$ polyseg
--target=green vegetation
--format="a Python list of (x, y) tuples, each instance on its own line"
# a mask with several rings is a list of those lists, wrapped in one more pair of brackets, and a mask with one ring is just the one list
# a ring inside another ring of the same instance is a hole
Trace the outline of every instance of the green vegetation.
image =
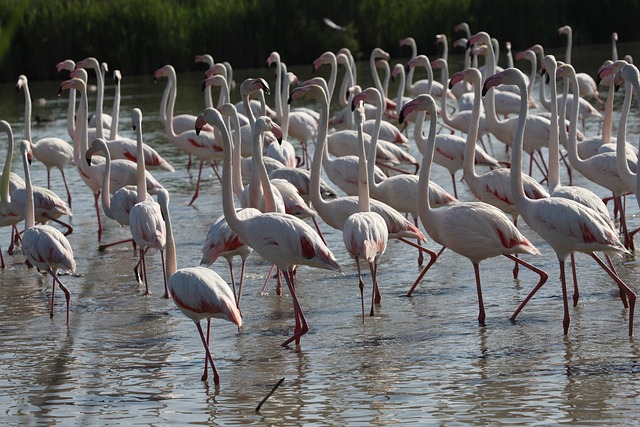
[[(615, 5), (599, 0), (364, 0), (354, 1), (334, 0), (81, 0), (0, 0), (0, 81), (13, 81), (19, 73), (29, 74), (30, 79), (56, 78), (55, 63), (68, 58), (77, 60), (90, 55), (114, 65), (128, 74), (146, 73), (166, 63), (171, 63), (180, 71), (195, 69), (193, 59), (196, 54), (211, 53), (217, 61), (230, 61), (236, 67), (262, 67), (269, 53), (277, 49), (288, 64), (307, 64), (325, 51), (348, 47), (361, 58), (365, 58), (374, 46), (382, 47), (395, 57), (408, 57), (407, 48), (400, 48), (397, 41), (410, 35), (416, 39), (421, 53), (435, 54), (435, 34), (444, 33), (452, 40), (463, 35), (453, 33), (453, 26), (462, 21), (468, 22), (473, 32), (483, 30), (502, 41), (510, 40), (516, 50), (538, 42), (550, 48), (564, 43), (557, 33), (557, 28), (566, 24), (573, 25), (575, 44), (609, 43), (612, 31), (618, 31), (621, 41), (637, 41), (640, 35), (635, 17), (640, 16), (640, 0), (617, 1)], [(344, 27), (345, 31), (334, 30), (323, 23), (324, 16)]]

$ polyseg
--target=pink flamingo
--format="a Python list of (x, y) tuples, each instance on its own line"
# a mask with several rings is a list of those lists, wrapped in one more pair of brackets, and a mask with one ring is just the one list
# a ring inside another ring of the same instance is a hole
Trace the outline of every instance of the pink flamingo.
[[(433, 209), (429, 200), (429, 180), (431, 165), (433, 160), (437, 122), (436, 102), (429, 94), (422, 94), (403, 107), (400, 114), (400, 121), (407, 114), (414, 110), (425, 111), (430, 115), (430, 128), (420, 172), (420, 190), (417, 195), (417, 203), (421, 221), (428, 233), (436, 242), (466, 257), (473, 263), (476, 281), (479, 308), (478, 323), (485, 325), (485, 313), (482, 294), (479, 265), (482, 260), (500, 255), (504, 255), (511, 259), (524, 263), (512, 255), (519, 253), (540, 254), (539, 250), (520, 233), (516, 227), (500, 209), (482, 202), (460, 202)], [(541, 277), (539, 285), (545, 282), (548, 276), (543, 271), (531, 266)]]
[[(0, 227), (9, 226), (15, 227), (16, 224), (23, 220), (24, 216), (24, 210), (17, 209), (16, 204), (12, 202), (10, 189), (11, 185), (12, 175), (18, 177), (11, 172), (13, 155), (14, 141), (13, 131), (9, 123), (0, 119), (0, 131), (6, 133), (8, 137), (7, 153), (0, 182)], [(0, 268), (6, 268), (5, 261), (0, 247)], [(26, 185), (26, 183), (13, 180), (16, 183)]]
[(66, 312), (66, 320), (68, 325), (70, 314), (70, 293), (63, 283), (57, 278), (57, 270), (75, 272), (76, 266), (71, 245), (65, 236), (59, 230), (47, 225), (35, 225), (33, 195), (29, 169), (30, 143), (25, 140), (21, 146), (21, 150), (24, 169), (27, 195), (24, 214), (26, 230), (22, 237), (22, 247), (28, 261), (39, 270), (48, 272), (53, 277), (53, 285), (51, 303), (50, 318), (54, 316), (55, 287), (57, 283), (65, 294), (67, 311)]
[[(177, 260), (175, 243), (172, 230), (169, 208), (169, 193), (163, 189), (158, 192), (158, 201), (161, 211), (166, 223), (167, 237), (166, 247), (167, 257), (166, 274), (168, 278), (168, 285), (174, 302), (181, 312), (195, 323), (205, 349), (205, 368), (201, 380), (205, 382), (208, 378), (208, 366), (210, 363), (214, 376), (214, 384), (220, 384), (219, 376), (209, 349), (210, 326), (212, 318), (219, 318), (232, 322), (240, 328), (242, 324), (242, 319), (228, 284), (215, 272), (202, 266), (177, 269)], [(200, 324), (202, 319), (207, 319), (207, 329), (206, 338)]]
[(356, 212), (350, 215), (346, 220), (343, 227), (343, 241), (351, 257), (355, 259), (358, 273), (362, 305), (362, 318), (364, 323), (364, 298), (363, 294), (364, 284), (361, 273), (360, 264), (360, 258), (368, 263), (371, 272), (373, 286), (370, 316), (374, 315), (375, 294), (379, 294), (377, 279), (377, 270), (379, 259), (385, 252), (389, 234), (386, 222), (377, 212), (371, 212), (369, 200), (368, 175), (367, 162), (365, 153), (363, 133), (363, 124), (365, 120), (364, 108), (360, 106), (355, 111), (354, 117), (359, 138), (359, 198), (360, 212)]
[[(535, 200), (530, 199), (525, 195), (522, 185), (522, 149), (524, 130), (528, 109), (526, 98), (522, 98), (511, 156), (512, 168), (514, 172), (511, 176), (511, 184), (514, 201), (526, 223), (544, 239), (554, 250), (559, 261), (564, 310), (563, 327), (566, 336), (570, 322), (568, 306), (564, 263), (570, 253), (577, 251), (586, 253), (593, 257), (604, 270), (609, 269), (594, 252), (601, 251), (613, 254), (625, 254), (629, 253), (621, 243), (614, 228), (593, 210), (572, 200), (556, 197), (552, 197)], [(512, 68), (490, 76), (484, 83), (483, 94), (490, 88), (502, 84), (517, 85), (523, 94), (527, 88), (521, 71)], [(616, 278), (617, 284), (625, 290), (629, 304), (629, 335), (633, 335), (633, 318), (636, 295), (614, 272), (608, 271), (611, 276)], [(521, 304), (511, 317), (512, 321), (528, 301), (543, 284), (538, 284)], [(577, 102), (573, 108), (572, 115), (577, 113)], [(558, 74), (562, 73), (559, 67)]]
[[(305, 265), (318, 268), (340, 271), (340, 267), (334, 256), (315, 231), (303, 221), (290, 215), (271, 212), (262, 214), (246, 219), (239, 218), (236, 212), (233, 199), (231, 178), (232, 168), (231, 158), (233, 146), (221, 113), (208, 107), (196, 121), (196, 129), (208, 123), (218, 128), (222, 136), (222, 142), (224, 146), (222, 188), (224, 214), (230, 226), (244, 242), (248, 244), (261, 256), (281, 269), (287, 283), (293, 302), (296, 327), (293, 335), (281, 345), (286, 346), (294, 341), (298, 345), (301, 337), (310, 329), (297, 298), (294, 271), (296, 265)], [(268, 117), (260, 117), (255, 124), (255, 131), (261, 133), (271, 129), (273, 122)]]

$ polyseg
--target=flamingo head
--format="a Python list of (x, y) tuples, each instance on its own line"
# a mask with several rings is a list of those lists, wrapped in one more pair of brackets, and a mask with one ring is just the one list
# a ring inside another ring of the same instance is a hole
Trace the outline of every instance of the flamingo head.
[(270, 53), (270, 54), (266, 61), (268, 67), (275, 63), (277, 64), (280, 60), (280, 56), (278, 52), (274, 51)]
[(469, 32), (470, 30), (469, 26), (466, 22), (462, 22), (454, 26), (454, 32), (465, 31), (465, 32)]
[(114, 81), (118, 82), (121, 81), (122, 77), (120, 70), (114, 70), (113, 75), (113, 77)]
[(16, 84), (16, 91), (19, 92), (23, 87), (27, 86), (27, 81), (28, 83), (27, 77), (24, 75), (20, 75)]
[(214, 60), (212, 56), (208, 54), (200, 54), (202, 55), (197, 55), (196, 54), (194, 63), (203, 63), (207, 64), (212, 65), (214, 64)]
[(195, 131), (197, 135), (209, 124), (219, 128), (225, 127), (221, 113), (217, 110), (208, 106), (203, 112), (203, 113), (196, 118), (195, 127)]
[(154, 82), (158, 80), (159, 78), (167, 76), (170, 71), (172, 70), (175, 75), (175, 71), (171, 65), (168, 64), (158, 69), (154, 72)]
[(26, 155), (27, 160), (29, 165), (31, 165), (33, 157), (33, 154), (30, 141), (28, 140), (22, 140), (21, 145), (21, 149)]
[(419, 55), (409, 61), (408, 63), (408, 67), (409, 69), (413, 68), (417, 66), (426, 66), (431, 63), (426, 55)]
[(320, 85), (315, 84), (311, 84), (298, 87), (292, 90), (289, 96), (287, 103), (290, 104), (294, 100), (306, 97), (317, 100), (326, 100), (326, 94), (324, 90)]
[(392, 70), (391, 77), (394, 80), (400, 73), (404, 73), (404, 68), (403, 64), (399, 63), (397, 63)]
[(483, 86), (482, 95), (485, 96), (487, 92), (490, 88), (498, 86), (502, 84), (515, 85), (519, 87), (522, 93), (526, 93), (526, 85), (523, 73), (519, 69), (515, 68), (509, 68), (487, 78)]
[(369, 87), (354, 96), (351, 103), (351, 108), (353, 112), (360, 102), (369, 101), (373, 101), (376, 105), (380, 106), (382, 102), (382, 96), (380, 92), (374, 87)]
[(390, 54), (380, 48), (374, 48), (372, 52), (371, 56), (375, 58), (380, 58), (384, 59), (388, 61), (390, 58)]
[(243, 96), (250, 95), (262, 89), (266, 94), (270, 94), (270, 89), (268, 83), (264, 79), (260, 78), (249, 78), (245, 79), (241, 85), (240, 91)]
[(606, 78), (611, 75), (613, 75), (622, 69), (625, 65), (629, 64), (623, 60), (614, 61), (608, 60), (603, 63), (603, 65), (599, 68), (596, 80), (596, 82), (598, 85)]
[(402, 124), (408, 115), (415, 111), (425, 111), (429, 114), (436, 114), (437, 108), (436, 102), (432, 96), (427, 94), (421, 94), (416, 97), (404, 105), (400, 111), (399, 118), (399, 123)]
[(134, 108), (131, 113), (132, 127), (134, 131), (137, 130), (138, 126), (141, 126), (142, 120), (142, 111), (138, 108)]
[(226, 76), (227, 72), (226, 67), (221, 63), (217, 63), (208, 68), (206, 72), (205, 73), (205, 78), (212, 77), (210, 76), (217, 75), (221, 75)]
[(442, 58), (437, 58), (437, 59), (431, 62), (430, 64), (433, 69), (439, 69), (443, 68), (447, 65), (446, 61)]
[(457, 72), (450, 78), (449, 85), (450, 89), (456, 84), (462, 81), (470, 82), (470, 83), (474, 84), (474, 79), (476, 83), (481, 81), (481, 75), (478, 69), (474, 68), (470, 68)]
[(223, 76), (222, 76), (218, 74), (205, 78), (207, 79), (203, 80), (202, 87), (202, 91), (203, 91), (207, 88), (205, 87), (214, 86), (221, 86), (226, 83), (226, 81)]
[(366, 119), (365, 114), (363, 101), (361, 99), (353, 110), (354, 114), (354, 120), (355, 124), (359, 127), (359, 130), (362, 130), (362, 126)]
[(75, 77), (71, 79), (66, 81), (65, 81), (60, 85), (59, 90), (59, 95), (60, 95), (62, 91), (71, 89), (78, 90), (81, 92), (85, 92), (86, 90), (86, 84), (82, 79)]
[(92, 164), (92, 159), (93, 155), (97, 152), (101, 152), (105, 153), (105, 157), (109, 153), (108, 148), (106, 142), (103, 138), (95, 138), (92, 142), (85, 154), (85, 160), (90, 167)]
[(400, 47), (405, 46), (411, 46), (415, 44), (415, 39), (412, 37), (408, 37), (404, 38), (399, 41), (399, 45)]
[(279, 143), (282, 143), (283, 133), (281, 127), (276, 123), (268, 116), (261, 116), (256, 119), (255, 126), (255, 131), (261, 133), (269, 131), (275, 136)]
[(468, 39), (467, 44), (467, 49), (468, 49), (475, 44), (484, 44), (488, 46), (491, 45), (491, 39), (488, 33), (482, 31), (473, 35)]
[(546, 83), (549, 83), (551, 74), (555, 75), (558, 65), (556, 59), (553, 55), (548, 55), (540, 62), (540, 72), (541, 76), (546, 75)]
[(566, 25), (559, 28), (558, 29), (558, 34), (563, 35), (571, 35), (572, 31), (572, 28), (568, 25)]
[(99, 63), (96, 58), (92, 57), (88, 57), (76, 63), (75, 68), (75, 69), (84, 68), (94, 68), (94, 69), (99, 71), (100, 67)]
[(68, 59), (58, 63), (56, 66), (56, 72), (60, 72), (64, 70), (70, 71), (74, 69), (75, 67), (75, 63), (72, 59)]
[(452, 44), (453, 47), (457, 47), (466, 48), (467, 42), (468, 41), (467, 39), (463, 37), (454, 41)]

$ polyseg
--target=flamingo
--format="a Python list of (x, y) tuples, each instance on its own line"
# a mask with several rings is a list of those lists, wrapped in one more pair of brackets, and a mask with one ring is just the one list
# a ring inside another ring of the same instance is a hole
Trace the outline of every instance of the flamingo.
[[(205, 162), (210, 164), (218, 177), (217, 167), (215, 164), (220, 156), (222, 148), (212, 132), (206, 132), (196, 135), (193, 127), (178, 134), (174, 126), (173, 114), (175, 103), (176, 91), (170, 91), (167, 109), (167, 119), (165, 123), (165, 132), (168, 138), (177, 148), (191, 156), (197, 157), (199, 161), (199, 168), (195, 191), (188, 205), (191, 206), (195, 201), (199, 195), (199, 191), (203, 166)], [(173, 87), (176, 80), (175, 69), (170, 65), (166, 65), (156, 70), (154, 75), (156, 79), (167, 76)]]
[[(460, 202), (433, 209), (429, 200), (429, 176), (434, 153), (437, 117), (435, 100), (429, 94), (422, 94), (401, 109), (400, 120), (402, 120), (405, 113), (409, 113), (414, 110), (425, 111), (430, 115), (430, 128), (420, 172), (420, 190), (417, 195), (417, 203), (421, 221), (427, 232), (436, 242), (468, 258), (473, 264), (475, 273), (479, 310), (478, 321), (480, 325), (484, 325), (486, 316), (483, 301), (479, 265), (482, 260), (501, 255), (522, 262), (512, 255), (520, 253), (540, 255), (539, 250), (519, 232), (517, 228), (501, 210), (491, 205), (481, 202)], [(534, 268), (541, 276), (539, 284), (545, 283), (548, 277), (542, 270)]]
[[(300, 339), (309, 329), (306, 319), (298, 301), (295, 284), (294, 269), (296, 265), (304, 265), (336, 271), (340, 271), (340, 267), (332, 253), (313, 229), (303, 221), (290, 215), (273, 212), (265, 213), (246, 219), (240, 219), (236, 212), (233, 199), (231, 177), (232, 167), (231, 158), (233, 146), (227, 129), (220, 112), (208, 107), (196, 121), (196, 130), (207, 122), (220, 130), (224, 147), (223, 166), (223, 210), (230, 227), (261, 256), (281, 269), (285, 278), (293, 301), (296, 324), (294, 335), (281, 344), (287, 346), (294, 341), (299, 346)], [(263, 132), (272, 127), (272, 122), (269, 118), (261, 117), (255, 122), (255, 132)]]
[(24, 140), (21, 145), (21, 152), (24, 169), (27, 195), (26, 199), (24, 216), (26, 229), (22, 237), (22, 245), (24, 253), (28, 261), (39, 270), (48, 272), (53, 277), (50, 317), (53, 318), (54, 314), (55, 288), (57, 283), (64, 293), (66, 300), (66, 322), (69, 323), (70, 313), (70, 292), (57, 276), (57, 270), (74, 273), (76, 266), (72, 248), (66, 237), (59, 230), (47, 225), (35, 225), (33, 195), (29, 167), (29, 159), (30, 145), (29, 141)]
[[(229, 321), (235, 324), (240, 328), (242, 324), (242, 319), (229, 286), (217, 273), (203, 266), (191, 267), (177, 269), (177, 256), (169, 209), (169, 194), (167, 190), (163, 189), (158, 192), (158, 201), (166, 224), (167, 238), (166, 248), (167, 256), (166, 274), (168, 281), (169, 290), (178, 309), (195, 323), (205, 349), (205, 368), (201, 380), (206, 382), (208, 378), (208, 364), (210, 364), (214, 377), (214, 384), (218, 385), (220, 381), (209, 347), (210, 330), (211, 318), (217, 318)], [(206, 338), (200, 324), (202, 319), (207, 319), (207, 329)]]
[[(564, 264), (570, 253), (577, 251), (586, 253), (593, 257), (603, 269), (608, 270), (607, 266), (595, 255), (594, 251), (601, 251), (613, 254), (625, 254), (629, 253), (621, 243), (614, 228), (593, 210), (572, 200), (556, 197), (533, 200), (526, 197), (522, 185), (522, 150), (524, 130), (528, 108), (527, 100), (523, 97), (511, 155), (512, 168), (514, 172), (511, 176), (511, 184), (514, 201), (526, 223), (535, 231), (555, 250), (559, 265), (564, 307), (563, 328), (566, 336), (570, 322), (568, 307)], [(523, 94), (526, 89), (522, 72), (512, 68), (490, 76), (484, 83), (483, 94), (490, 88), (502, 84), (517, 85)], [(629, 336), (633, 335), (633, 318), (636, 294), (618, 277), (616, 283), (625, 290), (629, 304)], [(543, 284), (538, 284), (521, 304), (511, 317), (513, 321), (521, 309)], [(575, 100), (572, 112), (573, 119), (577, 114), (577, 104)], [(563, 67), (572, 67), (568, 64), (558, 68), (558, 75)], [(607, 272), (613, 277), (617, 277), (614, 272)]]
[[(89, 167), (83, 155), (88, 149), (87, 118), (87, 107), (86, 84), (83, 80), (75, 77), (60, 84), (60, 91), (74, 89), (80, 93), (80, 102), (77, 127), (78, 137), (74, 142), (74, 155), (77, 169), (81, 177), (93, 193), (98, 226), (97, 237), (100, 244), (102, 236), (102, 226), (98, 201), (102, 183), (102, 178), (105, 172), (105, 163), (99, 163)], [(137, 183), (136, 166), (128, 160), (113, 160), (111, 164), (110, 191), (114, 193), (119, 189), (127, 185), (133, 185)], [(148, 190), (152, 194), (163, 186), (147, 171), (144, 176)]]
[[(587, 96), (592, 96), (602, 104), (603, 102), (599, 96), (597, 85), (593, 77), (586, 73), (577, 73), (576, 76), (580, 90), (580, 96), (586, 97)], [(566, 25), (558, 28), (558, 34), (567, 36), (567, 42), (565, 54), (565, 64), (571, 64), (572, 42), (573, 44), (572, 35), (572, 29), (570, 25)]]
[[(541, 62), (541, 68), (549, 77), (551, 97), (551, 131), (549, 145), (549, 165), (548, 184), (551, 197), (561, 197), (573, 200), (597, 212), (611, 227), (615, 227), (605, 204), (596, 194), (585, 188), (577, 186), (562, 186), (560, 182), (559, 167), (559, 131), (558, 124), (559, 118), (557, 108), (557, 92), (556, 77), (557, 63), (554, 55), (547, 55)], [(572, 274), (574, 282), (574, 291), (573, 300), (574, 306), (578, 304), (579, 294), (577, 283), (577, 277), (574, 253), (572, 253), (571, 258)], [(613, 265), (608, 255), (605, 253), (609, 265), (613, 271)]]
[[(431, 93), (436, 97), (444, 96), (444, 86), (439, 82), (433, 81), (432, 77), (428, 79), (424, 79), (413, 82), (414, 67), (410, 67), (409, 71), (406, 77), (406, 88), (409, 94), (413, 96), (423, 93)], [(412, 37), (407, 37), (400, 40), (400, 46), (409, 46), (411, 49), (411, 53), (410, 62), (417, 57), (417, 47), (415, 39)]]
[[(12, 164), (14, 140), (12, 128), (8, 122), (0, 119), (0, 131), (6, 133), (8, 137), (7, 153), (0, 182), (0, 227), (7, 226), (14, 226), (24, 219), (24, 210), (19, 210), (13, 202), (11, 198), (10, 185), (11, 178), (14, 174), (11, 172)], [(0, 268), (6, 268), (5, 261), (0, 247)], [(21, 183), (26, 186), (26, 183)], [(14, 181), (19, 183), (19, 181)]]
[[(67, 111), (67, 128), (69, 136), (73, 142), (77, 137), (75, 123), (75, 117), (76, 91), (72, 89), (69, 93), (69, 99)], [(74, 71), (75, 67), (75, 63), (72, 59), (68, 59), (58, 63), (56, 66), (56, 71), (60, 72), (65, 70), (70, 72)], [(86, 72), (83, 69), (82, 72)]]
[[(45, 165), (47, 172), (47, 188), (50, 189), (50, 171), (54, 166), (60, 170), (67, 195), (67, 202), (70, 208), (72, 201), (71, 194), (69, 189), (64, 171), (65, 166), (73, 163), (73, 146), (63, 139), (55, 137), (47, 137), (31, 143), (31, 147), (34, 156)], [(17, 84), (17, 90), (23, 89), (25, 99), (25, 134), (24, 139), (32, 141), (31, 132), (31, 120), (32, 104), (28, 84), (28, 80), (26, 76), (20, 74)]]
[(626, 216), (623, 209), (621, 198), (622, 194), (633, 191), (633, 188), (622, 179), (618, 170), (617, 161), (617, 157), (615, 152), (603, 152), (586, 159), (582, 159), (578, 156), (577, 149), (577, 145), (574, 128), (577, 126), (577, 118), (576, 118), (578, 105), (577, 101), (580, 95), (575, 70), (570, 64), (561, 65), (557, 70), (557, 75), (568, 79), (571, 84), (574, 95), (574, 99), (572, 105), (572, 117), (568, 140), (568, 151), (569, 159), (573, 167), (589, 180), (613, 192), (615, 206), (620, 212), (620, 223), (624, 236), (624, 243), (626, 248), (633, 249), (633, 241), (628, 232), (626, 222)]
[(364, 298), (363, 294), (364, 286), (360, 266), (360, 258), (368, 263), (372, 278), (373, 289), (370, 316), (374, 316), (375, 295), (379, 293), (377, 281), (377, 270), (379, 260), (386, 250), (389, 234), (386, 221), (377, 213), (370, 210), (367, 161), (365, 155), (363, 132), (363, 123), (365, 119), (364, 107), (360, 106), (355, 111), (355, 120), (359, 138), (359, 194), (359, 202), (360, 212), (353, 213), (346, 219), (343, 228), (343, 241), (350, 256), (355, 259), (358, 272), (360, 290), (362, 305), (362, 318), (364, 323)]
[[(416, 202), (418, 187), (418, 176), (410, 174), (399, 174), (388, 178), (383, 181), (376, 183), (372, 175), (369, 176), (371, 194), (373, 198), (387, 204), (398, 211), (404, 213), (411, 213), (417, 228), (418, 215)], [(432, 198), (432, 203), (439, 206), (457, 202), (456, 198), (448, 193), (434, 182), (430, 183)], [(374, 104), (378, 106), (378, 115), (376, 122), (378, 123), (381, 118), (382, 113), (380, 107), (382, 100), (380, 92), (376, 89), (372, 87), (367, 89), (353, 99), (354, 105), (361, 100), (372, 99)], [(378, 137), (377, 127), (373, 132), (369, 148), (369, 158), (371, 162), (374, 158)], [(417, 123), (415, 130), (416, 134), (421, 131), (422, 123)], [(419, 250), (418, 264), (422, 266), (422, 250)], [(437, 257), (435, 253), (425, 250), (432, 258)], [(373, 171), (370, 168), (369, 173)], [(420, 245), (420, 239), (417, 244)]]
[(94, 118), (95, 122), (90, 123), (96, 126), (87, 130), (91, 141), (97, 137), (104, 138), (104, 126), (110, 127), (111, 123), (111, 118), (107, 115), (103, 113), (104, 85), (104, 76), (103, 72), (106, 72), (106, 64), (102, 63), (105, 66), (101, 66), (97, 59), (93, 57), (88, 57), (76, 63), (75, 69), (84, 69), (89, 68), (95, 71), (97, 83), (96, 104), (96, 108)]

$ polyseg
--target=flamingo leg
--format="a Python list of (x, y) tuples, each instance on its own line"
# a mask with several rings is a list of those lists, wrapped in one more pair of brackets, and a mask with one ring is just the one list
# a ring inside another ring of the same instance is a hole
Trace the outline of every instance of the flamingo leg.
[(276, 265), (272, 264), (267, 274), (266, 279), (263, 286), (261, 293), (262, 295), (266, 295), (266, 288), (272, 273), (275, 266)]
[[(70, 316), (70, 293), (68, 289), (66, 287), (57, 277), (55, 272), (50, 268), (48, 268), (48, 271), (52, 276), (54, 280), (54, 290), (55, 288), (55, 283), (57, 282), (60, 288), (61, 288), (65, 295), (66, 303), (66, 323), (69, 324)], [(53, 317), (53, 310), (51, 313), (51, 317)]]
[(452, 172), (451, 177), (453, 186), (454, 196), (457, 200), (458, 197), (457, 192), (457, 188), (456, 183), (455, 176)]
[(579, 292), (578, 287), (577, 274), (575, 260), (575, 253), (571, 253), (571, 265), (573, 282), (574, 286), (573, 303), (574, 307), (578, 305), (577, 304), (579, 299)]
[(188, 204), (188, 206), (191, 206), (197, 198), (199, 194), (199, 189), (203, 165), (203, 161), (200, 161), (198, 176), (196, 184), (196, 188), (194, 194), (192, 198)]
[[(420, 267), (422, 266), (424, 261), (424, 257), (421, 249), (418, 252), (418, 266)], [(417, 229), (419, 226), (418, 221), (418, 217), (414, 217), (414, 224), (416, 227)], [(421, 248), (421, 240), (419, 239), (417, 239), (417, 243)]]
[(560, 268), (560, 277), (562, 289), (563, 300), (564, 314), (563, 321), (564, 335), (568, 335), (568, 329), (570, 324), (569, 309), (568, 305), (567, 292), (565, 272), (565, 264), (564, 260), (559, 260)]
[[(211, 365), (214, 375), (214, 384), (219, 385), (219, 376), (209, 349), (207, 342), (208, 340), (205, 338), (204, 333), (199, 322), (196, 325), (198, 329), (204, 348), (205, 346), (206, 357)], [(205, 382), (207, 378), (203, 376)]]
[(71, 193), (70, 193), (66, 178), (65, 174), (63, 169), (60, 169), (62, 176), (63, 181), (67, 194), (67, 201), (70, 209), (72, 206), (72, 202)]
[(100, 191), (96, 192), (98, 193), (94, 193), (94, 204), (96, 212), (98, 225), (98, 230), (97, 232), (98, 236), (98, 240), (99, 244), (101, 242), (102, 234), (102, 227), (100, 211), (99, 203), (98, 203), (100, 195)]
[[(205, 353), (205, 361), (204, 372), (201, 378), (201, 381), (206, 381), (208, 378), (208, 367), (209, 363), (206, 352)], [(208, 318), (207, 321), (206, 346), (209, 347), (210, 341), (210, 326), (211, 320), (212, 319)]]
[(590, 254), (603, 269), (612, 277), (619, 287), (621, 293), (624, 292), (627, 296), (629, 308), (629, 336), (633, 336), (633, 318), (635, 309), (636, 295), (634, 291), (630, 289), (626, 283), (618, 276), (606, 266), (602, 260), (594, 253)]
[[(369, 262), (370, 271), (371, 271), (373, 287), (374, 291), (374, 295), (379, 294), (379, 290), (377, 280), (377, 264), (376, 266), (374, 262)], [(374, 305), (372, 300), (371, 310), (370, 311), (370, 316), (373, 317), (375, 313), (374, 312)]]
[(429, 269), (431, 267), (446, 248), (446, 247), (443, 246), (439, 252), (437, 253), (435, 257), (431, 257), (430, 261), (429, 262), (423, 269), (418, 276), (405, 296), (410, 297), (420, 281)]
[(163, 298), (168, 299), (171, 297), (171, 296), (168, 289), (168, 279), (166, 275), (165, 261), (164, 252), (162, 249), (160, 252), (162, 268), (163, 273), (164, 289), (164, 293)]
[(50, 189), (51, 187), (50, 184), (50, 170), (51, 169), (47, 168), (47, 189), (51, 190)]
[(217, 178), (220, 183), (222, 182), (222, 179), (218, 170), (218, 166), (217, 162), (213, 162), (215, 163), (211, 163), (212, 168)]
[(301, 337), (308, 332), (309, 329), (308, 324), (299, 303), (296, 292), (293, 273), (290, 269), (282, 272), (284, 276), (290, 291), (294, 307), (294, 312), (296, 316), (296, 330), (294, 335), (281, 344), (284, 347), (288, 346), (291, 342), (295, 341), (296, 345), (299, 345)]
[(52, 285), (51, 308), (50, 306), (50, 318), (53, 318), (54, 316), (54, 309), (55, 297), (56, 281), (55, 276), (53, 276), (53, 273), (51, 273), (53, 277)]
[[(364, 314), (364, 283), (361, 276), (361, 271), (359, 262), (359, 258), (360, 257), (356, 256), (355, 259), (358, 272), (359, 282), (359, 287), (361, 298), (362, 323), (364, 324), (365, 315)], [(373, 306), (372, 304), (372, 308), (373, 310)]]
[(420, 244), (416, 244), (404, 238), (398, 238), (399, 242), (400, 241), (416, 248), (421, 252), (425, 252), (431, 257), (430, 261), (428, 265), (429, 266), (437, 259), (438, 255), (437, 253), (425, 247), (424, 247)]
[(73, 231), (73, 227), (69, 224), (52, 217), (45, 213), (43, 213), (43, 217), (50, 221), (52, 221), (66, 228), (66, 231), (63, 233), (65, 237), (66, 236), (70, 235)]
[(141, 274), (143, 282), (145, 285), (145, 295), (149, 295), (151, 294), (149, 289), (147, 277), (146, 260), (145, 256), (146, 250), (147, 249), (141, 249), (140, 252), (140, 264)]
[(135, 247), (135, 243), (132, 238), (128, 239), (121, 240), (106, 244), (100, 244), (98, 248), (99, 251), (101, 252), (105, 250), (110, 247), (131, 242), (132, 242)]
[(318, 233), (318, 234), (325, 245), (326, 245), (326, 241), (325, 240), (318, 224), (315, 218), (316, 217), (311, 217), (311, 218)]
[(238, 309), (240, 309), (240, 306), (243, 288), (244, 280), (246, 265), (246, 260), (247, 259), (243, 258), (241, 264), (241, 268), (239, 285), (238, 290)]
[(234, 293), (234, 299), (236, 303), (236, 305), (239, 309), (239, 298), (237, 292), (235, 280), (233, 270), (232, 258), (230, 256), (227, 260), (229, 268), (232, 285), (233, 295)]
[(1, 247), (0, 250), (0, 268), (5, 269), (6, 267), (5, 261), (2, 252)]
[(473, 263), (475, 276), (476, 280), (476, 284), (478, 299), (479, 313), (478, 317), (478, 321), (481, 326), (485, 326), (485, 311), (483, 301), (482, 293), (480, 276), (479, 267), (479, 263)]
[(504, 254), (508, 258), (514, 260), (539, 275), (540, 279), (534, 288), (525, 299), (519, 306), (510, 318), (511, 321), (515, 321), (515, 319), (519, 313), (538, 290), (545, 284), (548, 279), (548, 274), (544, 271), (520, 259), (508, 254)]

